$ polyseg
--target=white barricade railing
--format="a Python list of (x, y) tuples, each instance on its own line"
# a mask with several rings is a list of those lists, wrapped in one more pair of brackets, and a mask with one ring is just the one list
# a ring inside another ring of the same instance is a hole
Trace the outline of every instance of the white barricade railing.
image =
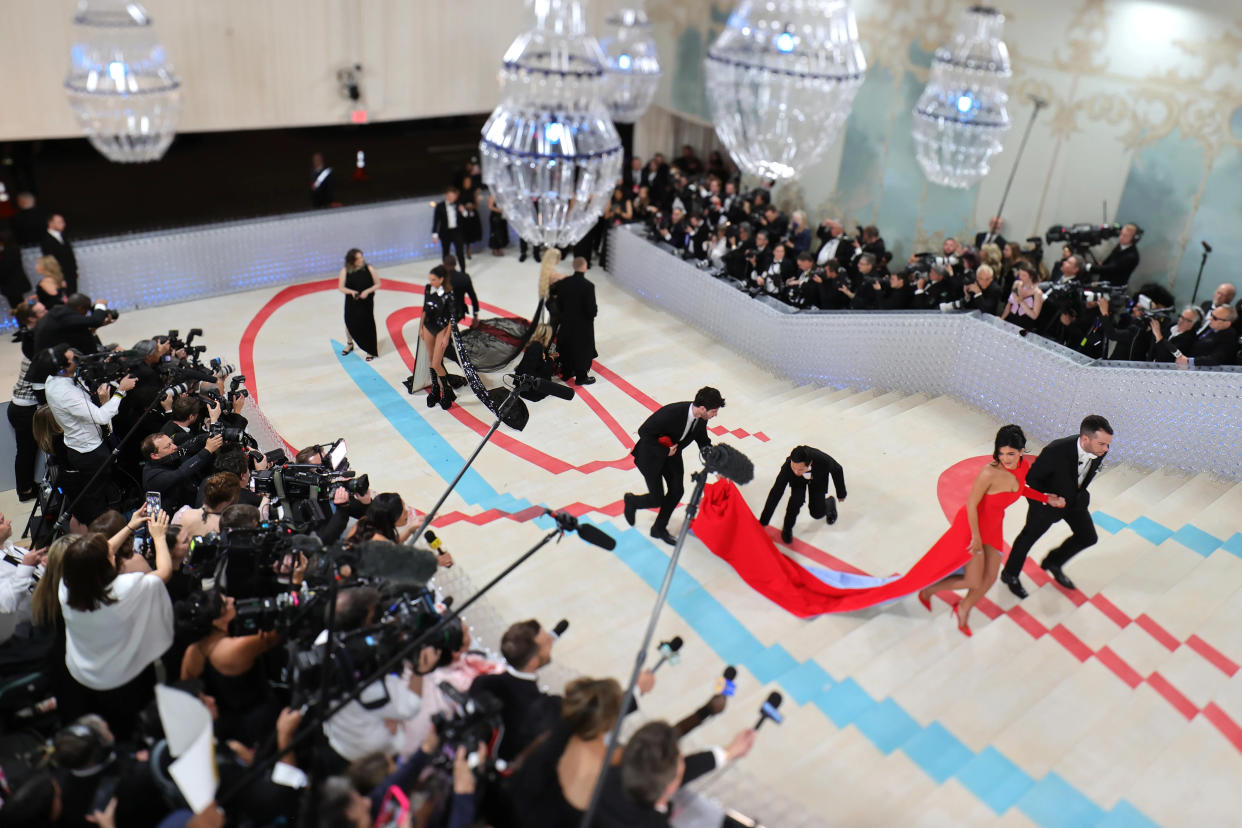
[(1147, 468), (1168, 467), (1191, 473), (1207, 472), (1242, 480), (1242, 370), (1182, 370), (1129, 363), (1097, 362), (1037, 337), (1021, 337), (1016, 326), (976, 313), (850, 311), (789, 313), (772, 308), (653, 245), (626, 228), (618, 228), (609, 241), (609, 271), (618, 284), (725, 343), (766, 368), (799, 383), (949, 395), (1002, 421), (1021, 424), (1030, 435), (1043, 441), (1074, 432), (1085, 413), (1102, 413), (1118, 433), (1111, 457)]

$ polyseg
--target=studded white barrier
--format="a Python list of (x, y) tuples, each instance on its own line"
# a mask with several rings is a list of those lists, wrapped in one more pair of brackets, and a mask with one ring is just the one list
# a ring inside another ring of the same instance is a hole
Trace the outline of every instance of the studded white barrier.
[(1083, 415), (1094, 412), (1108, 417), (1116, 432), (1112, 458), (1147, 468), (1167, 467), (1187, 472), (1210, 472), (1232, 479), (1242, 479), (1242, 369), (1185, 370), (1155, 365), (1095, 361), (1040, 338), (1019, 336), (1019, 329), (994, 317), (971, 313), (852, 311), (791, 313), (756, 300), (643, 239), (626, 227), (611, 231), (608, 270), (619, 285), (729, 345), (766, 368), (798, 383), (950, 395), (1003, 421), (1019, 424), (1041, 441), (1074, 432)]

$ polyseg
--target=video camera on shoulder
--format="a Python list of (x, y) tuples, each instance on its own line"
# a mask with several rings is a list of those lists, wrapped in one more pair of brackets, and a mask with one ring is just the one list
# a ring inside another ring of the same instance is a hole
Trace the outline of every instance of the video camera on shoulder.
[(77, 368), (76, 375), (82, 385), (92, 392), (102, 384), (115, 384), (129, 374), (145, 361), (135, 350), (126, 351), (104, 351), (92, 354), (79, 355), (77, 359)]
[[(1048, 244), (1063, 243), (1077, 253), (1083, 253), (1105, 241), (1118, 237), (1124, 225), (1119, 223), (1099, 224), (1080, 223), (1069, 226), (1063, 225), (1054, 225), (1048, 229), (1045, 238)], [(1137, 242), (1142, 238), (1143, 230), (1137, 227), (1133, 241)]]

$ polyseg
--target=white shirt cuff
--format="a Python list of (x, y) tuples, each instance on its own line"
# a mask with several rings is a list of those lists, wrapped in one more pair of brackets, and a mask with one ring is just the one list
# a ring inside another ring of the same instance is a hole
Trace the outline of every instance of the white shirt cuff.
[(728, 762), (728, 755), (725, 749), (719, 746), (712, 746), (710, 749), (713, 755), (715, 762), (715, 769), (720, 769), (726, 766)]
[(278, 762), (273, 768), (271, 779), (273, 783), (287, 787), (298, 789), (306, 787), (308, 783), (308, 776), (299, 768), (284, 762)]

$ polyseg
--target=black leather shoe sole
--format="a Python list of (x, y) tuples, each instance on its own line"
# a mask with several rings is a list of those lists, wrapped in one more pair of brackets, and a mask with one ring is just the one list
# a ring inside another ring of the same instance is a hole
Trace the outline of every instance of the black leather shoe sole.
[(627, 523), (632, 527), (635, 525), (636, 515), (636, 508), (632, 503), (631, 494), (626, 494), (623, 499), (624, 505), (624, 517)]
[(1029, 593), (1018, 579), (1011, 580), (1002, 577), (1002, 581), (1017, 598), (1022, 599), (1028, 598)]
[(676, 545), (676, 539), (671, 534), (666, 531), (653, 531), (651, 533), (651, 537), (662, 541), (670, 545)]

